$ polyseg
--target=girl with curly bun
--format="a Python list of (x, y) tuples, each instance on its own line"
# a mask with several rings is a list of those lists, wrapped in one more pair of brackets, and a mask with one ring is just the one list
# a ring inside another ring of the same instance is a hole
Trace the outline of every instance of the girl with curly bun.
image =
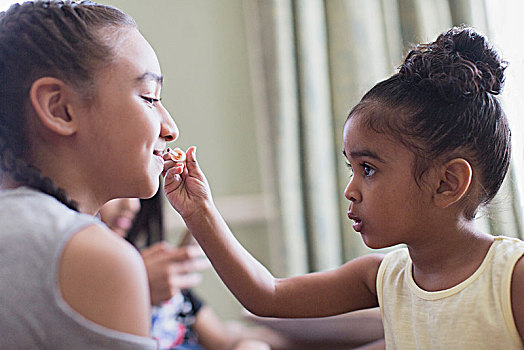
[(352, 175), (344, 193), (349, 202), (347, 215), (367, 246), (376, 249), (406, 244), (385, 255), (372, 254), (352, 260), (337, 269), (287, 278), (275, 278), (242, 247), (230, 232), (213, 203), (207, 182), (196, 161), (194, 148), (190, 148), (184, 170), (176, 166), (167, 171), (165, 188), (169, 201), (179, 212), (224, 281), (245, 307), (257, 315), (280, 317), (313, 317), (333, 315), (380, 305), (384, 323), (386, 348), (394, 349), (523, 349), (524, 332), (524, 241), (502, 236), (495, 237), (476, 231), (473, 221), (479, 207), (488, 203), (498, 191), (507, 172), (510, 158), (510, 130), (497, 96), (502, 89), (506, 64), (483, 36), (469, 28), (454, 28), (442, 34), (432, 43), (418, 46), (408, 54), (398, 73), (374, 86), (350, 112), (343, 129), (344, 151)]
[(149, 337), (150, 317), (149, 291), (144, 264), (137, 251), (105, 226), (93, 215), (110, 199), (122, 197), (151, 197), (156, 192), (165, 161), (163, 152), (166, 142), (176, 139), (178, 131), (172, 119), (159, 101), (162, 83), (161, 71), (155, 52), (138, 30), (134, 20), (117, 9), (87, 1), (36, 0), (13, 5), (5, 12), (0, 13), (0, 309), (0, 349), (157, 349), (157, 342)]

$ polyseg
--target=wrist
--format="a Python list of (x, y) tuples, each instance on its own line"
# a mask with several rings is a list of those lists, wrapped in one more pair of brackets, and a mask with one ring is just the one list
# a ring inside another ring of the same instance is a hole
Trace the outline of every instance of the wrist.
[(182, 218), (186, 224), (187, 227), (189, 228), (197, 224), (201, 224), (203, 220), (210, 217), (214, 215), (217, 211), (215, 204), (210, 200), (204, 200), (197, 208), (186, 215), (182, 215)]

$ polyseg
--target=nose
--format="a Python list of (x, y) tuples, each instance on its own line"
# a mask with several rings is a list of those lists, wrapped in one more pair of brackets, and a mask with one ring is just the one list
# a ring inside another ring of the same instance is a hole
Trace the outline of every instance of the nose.
[(173, 119), (167, 109), (161, 106), (161, 124), (160, 137), (165, 139), (166, 142), (170, 142), (176, 140), (179, 135), (179, 131)]
[(361, 195), (360, 191), (357, 190), (355, 182), (353, 177), (349, 182), (344, 192), (345, 198), (354, 203), (356, 202), (360, 202), (361, 200)]

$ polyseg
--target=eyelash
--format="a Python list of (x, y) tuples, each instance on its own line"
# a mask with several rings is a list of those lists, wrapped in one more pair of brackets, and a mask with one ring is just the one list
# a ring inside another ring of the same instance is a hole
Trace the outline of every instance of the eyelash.
[[(368, 164), (365, 162), (363, 162), (358, 165), (363, 169), (364, 176), (366, 177), (370, 177), (375, 174), (376, 170)], [(350, 171), (350, 177), (353, 177), (354, 173), (354, 170), (350, 163), (346, 161), (346, 164)]]
[(146, 96), (141, 96), (142, 99), (152, 106), (155, 106), (153, 105), (161, 100), (159, 99)]
[(362, 163), (361, 165), (363, 168), (365, 176), (370, 177), (375, 174), (376, 170), (370, 166), (370, 165), (366, 163)]

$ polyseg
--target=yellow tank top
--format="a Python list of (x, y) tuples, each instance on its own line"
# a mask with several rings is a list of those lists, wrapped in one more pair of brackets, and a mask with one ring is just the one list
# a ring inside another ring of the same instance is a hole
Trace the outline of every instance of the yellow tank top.
[(517, 261), (524, 253), (524, 242), (513, 238), (498, 236), (492, 244), (481, 265), (474, 274), (464, 281), (450, 289), (433, 292), (426, 291), (417, 286), (412, 276), (412, 262), (406, 248), (396, 250), (386, 255), (381, 263), (377, 276), (377, 295), (382, 314), (387, 349), (399, 349), (403, 350), (416, 349), (524, 349), (513, 318), (510, 297), (512, 272)]

